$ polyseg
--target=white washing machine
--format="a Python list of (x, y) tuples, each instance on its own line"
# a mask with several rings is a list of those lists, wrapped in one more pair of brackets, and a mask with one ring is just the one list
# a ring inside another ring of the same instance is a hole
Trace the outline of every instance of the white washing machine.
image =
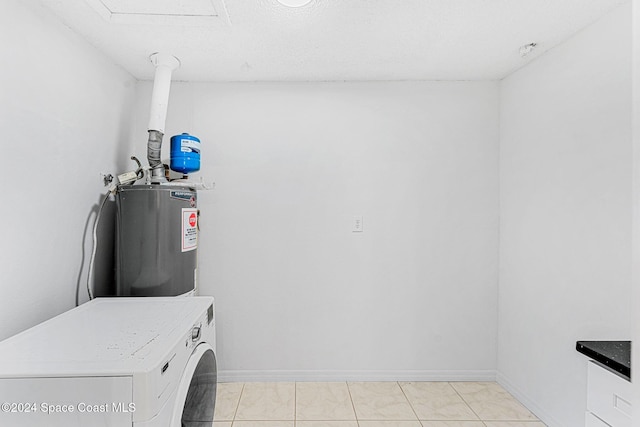
[(211, 426), (215, 404), (217, 372), (215, 352), (215, 328), (213, 297), (174, 298), (170, 297), (95, 299), (8, 339), (0, 343), (0, 426), (93, 427), (135, 426), (140, 427)]

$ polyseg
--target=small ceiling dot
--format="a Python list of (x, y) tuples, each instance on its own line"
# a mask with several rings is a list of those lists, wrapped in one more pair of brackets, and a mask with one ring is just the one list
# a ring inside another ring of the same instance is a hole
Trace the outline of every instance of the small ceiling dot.
[(520, 56), (524, 58), (526, 56), (530, 53), (536, 48), (537, 44), (537, 43), (534, 42), (521, 46), (519, 50)]

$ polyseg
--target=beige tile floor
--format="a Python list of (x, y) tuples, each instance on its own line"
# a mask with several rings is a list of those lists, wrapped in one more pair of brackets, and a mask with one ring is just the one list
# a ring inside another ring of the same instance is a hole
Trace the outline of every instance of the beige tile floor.
[(218, 383), (214, 427), (544, 427), (543, 423), (498, 384), (493, 382), (293, 382), (281, 383)]

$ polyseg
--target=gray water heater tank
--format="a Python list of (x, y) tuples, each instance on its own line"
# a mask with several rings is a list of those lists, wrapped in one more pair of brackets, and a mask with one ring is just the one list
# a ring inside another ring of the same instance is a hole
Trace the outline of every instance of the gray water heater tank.
[(176, 296), (186, 294), (196, 290), (198, 227), (197, 194), (195, 190), (187, 186), (151, 185), (130, 185), (120, 187), (116, 197), (116, 296)]

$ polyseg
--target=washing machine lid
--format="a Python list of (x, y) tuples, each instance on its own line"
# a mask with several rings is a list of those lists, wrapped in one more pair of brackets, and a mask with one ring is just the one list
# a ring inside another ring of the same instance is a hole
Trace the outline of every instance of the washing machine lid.
[(10, 338), (0, 342), (0, 377), (106, 376), (125, 375), (147, 372), (162, 361), (204, 313), (212, 310), (213, 297), (192, 297), (184, 298), (166, 297), (142, 298), (99, 298), (84, 304)]

